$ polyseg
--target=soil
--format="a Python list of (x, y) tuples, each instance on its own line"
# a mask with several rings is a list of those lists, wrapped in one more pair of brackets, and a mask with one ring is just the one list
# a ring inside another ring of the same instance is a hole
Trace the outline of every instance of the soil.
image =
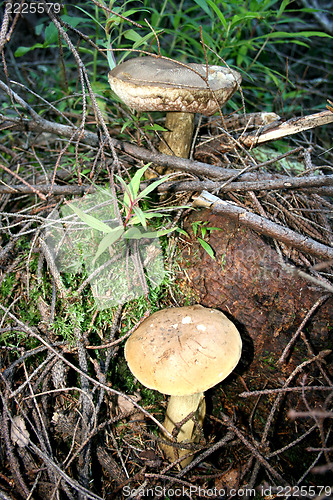
[[(243, 338), (242, 358), (234, 374), (206, 395), (212, 430), (218, 436), (221, 429), (214, 419), (222, 411), (232, 415), (240, 428), (251, 428), (254, 436), (262, 435), (276, 399), (277, 394), (246, 398), (240, 397), (243, 392), (279, 388), (286, 384), (288, 377), (292, 378), (291, 386), (296, 386), (298, 381), (309, 382), (316, 385), (320, 378), (320, 368), (300, 370), (300, 365), (313, 354), (332, 349), (333, 300), (323, 289), (299, 276), (294, 275), (289, 265), (280, 256), (272, 244), (250, 229), (238, 226), (236, 222), (224, 216), (210, 214), (210, 210), (201, 210), (192, 213), (185, 221), (184, 228), (190, 236), (182, 249), (182, 263), (179, 281), (183, 289), (191, 291), (192, 300), (205, 306), (221, 309), (237, 326)], [(274, 449), (285, 446), (308, 430), (309, 422), (289, 419), (289, 410), (303, 411), (322, 406), (325, 396), (309, 391), (305, 401), (298, 392), (288, 393), (282, 400), (279, 412), (274, 416), (267, 445), (272, 438)], [(280, 455), (280, 466), (284, 476), (298, 476), (310, 459), (308, 451), (311, 438)], [(218, 228), (206, 233), (205, 240), (214, 251), (215, 260), (204, 249), (193, 232), (193, 226), (200, 221), (206, 222), (205, 227)], [(279, 364), (279, 359), (311, 308), (318, 300), (322, 302), (305, 323), (283, 362)], [(234, 475), (244, 466), (244, 449), (237, 461), (237, 451), (234, 458), (239, 467), (231, 470)], [(328, 353), (326, 369), (333, 374), (332, 355)]]
[[(239, 326), (248, 347), (247, 363), (257, 362), (268, 354), (279, 356), (316, 301), (327, 295), (322, 288), (293, 273), (293, 266), (284, 261), (270, 243), (255, 232), (245, 227), (239, 227), (235, 221), (225, 216), (213, 215), (207, 210), (201, 210), (191, 214), (185, 222), (184, 228), (192, 238), (182, 250), (183, 265), (186, 270), (185, 276), (189, 286), (203, 305), (220, 309), (229, 316)], [(328, 349), (332, 347), (331, 333), (333, 324), (333, 297), (328, 297), (314, 313), (303, 329), (308, 335), (315, 350)], [(208, 232), (207, 241), (214, 252), (215, 260), (208, 254), (193, 235), (193, 224), (199, 221), (208, 221), (207, 227), (219, 228)], [(249, 353), (252, 345), (253, 354)]]

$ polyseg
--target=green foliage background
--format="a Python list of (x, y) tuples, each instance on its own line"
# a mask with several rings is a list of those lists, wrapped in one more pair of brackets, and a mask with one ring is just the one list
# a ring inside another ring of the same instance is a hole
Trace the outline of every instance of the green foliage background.
[[(295, 1), (253, 0), (245, 2), (238, 0), (227, 2), (218, 0), (140, 1), (100, 1), (86, 0), (82, 2), (65, 2), (61, 17), (71, 31), (78, 29), (87, 36), (86, 41), (80, 41), (79, 51), (91, 74), (94, 91), (104, 96), (109, 93), (107, 78), (108, 69), (130, 56), (138, 55), (142, 52), (158, 54), (186, 62), (203, 62), (207, 59), (209, 64), (227, 64), (242, 72), (244, 96), (248, 111), (258, 110), (292, 112), (298, 107), (313, 109), (314, 105), (324, 107), (326, 98), (313, 100), (313, 95), (309, 94), (309, 80), (318, 98), (323, 89), (332, 89), (332, 65), (331, 60), (332, 38), (328, 33), (312, 28), (310, 21), (315, 9), (303, 8)], [(79, 103), (73, 96), (77, 81), (71, 79), (70, 68), (74, 69), (74, 62), (65, 50), (66, 68), (62, 65), (61, 72), (50, 75), (49, 70), (40, 65), (39, 70), (43, 70), (45, 78), (37, 82), (38, 87), (45, 86), (51, 75), (59, 83), (52, 88), (53, 99), (63, 99), (56, 105), (66, 109), (65, 92), (74, 108), (78, 111)], [(59, 41), (57, 30), (49, 18), (44, 18), (35, 26), (36, 36), (43, 33), (45, 41), (16, 49), (15, 55), (20, 58), (32, 49), (39, 50), (58, 47)], [(231, 103), (232, 109), (238, 109), (242, 104), (239, 95)], [(98, 103), (105, 112), (106, 104), (101, 98)], [(35, 69), (30, 69), (31, 76), (36, 78)], [(322, 65), (318, 69), (318, 50)]]

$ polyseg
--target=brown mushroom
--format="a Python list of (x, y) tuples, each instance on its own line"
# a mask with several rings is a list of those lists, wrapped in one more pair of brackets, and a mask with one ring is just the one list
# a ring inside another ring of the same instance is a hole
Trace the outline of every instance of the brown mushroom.
[(221, 66), (190, 63), (185, 64), (159, 57), (148, 56), (128, 60), (115, 67), (109, 74), (109, 82), (112, 89), (125, 104), (137, 111), (167, 111), (165, 127), (168, 131), (163, 134), (164, 142), (160, 146), (160, 151), (167, 154), (187, 158), (190, 151), (194, 126), (194, 114), (199, 113), (208, 116), (213, 114), (230, 98), (240, 85), (241, 75), (237, 72), (226, 67)]
[[(201, 427), (205, 416), (204, 391), (214, 386), (226, 378), (233, 370), (240, 359), (242, 342), (238, 331), (235, 326), (222, 312), (199, 305), (166, 309), (158, 311), (145, 320), (130, 337), (125, 346), (125, 356), (129, 367), (135, 377), (146, 387), (170, 395), (164, 426), (171, 434), (177, 424), (193, 413)], [(178, 443), (190, 443), (198, 440), (199, 434), (193, 420), (189, 418), (179, 429), (177, 439)], [(167, 458), (172, 461), (189, 453), (188, 449), (180, 448), (177, 453), (172, 445), (165, 445), (163, 450)], [(191, 456), (180, 463), (183, 467), (192, 460)]]

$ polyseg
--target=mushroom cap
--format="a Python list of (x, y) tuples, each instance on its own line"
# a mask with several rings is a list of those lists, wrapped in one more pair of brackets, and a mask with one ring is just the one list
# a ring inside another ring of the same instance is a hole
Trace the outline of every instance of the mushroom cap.
[(148, 56), (146, 57), (130, 59), (115, 67), (108, 75), (110, 86), (120, 99), (131, 108), (140, 111), (177, 111), (203, 114), (208, 116), (214, 114), (232, 95), (237, 89), (241, 81), (241, 75), (237, 72), (226, 67), (216, 66), (208, 66), (208, 76), (207, 74), (207, 65), (191, 63), (185, 64), (157, 57)]
[(165, 394), (183, 396), (205, 391), (225, 379), (233, 370), (240, 359), (242, 343), (240, 335), (234, 324), (220, 311), (213, 309), (206, 308), (200, 305), (194, 306), (164, 309), (153, 314), (141, 324), (135, 332), (128, 339), (125, 346), (125, 357), (129, 367), (134, 376), (145, 386)]

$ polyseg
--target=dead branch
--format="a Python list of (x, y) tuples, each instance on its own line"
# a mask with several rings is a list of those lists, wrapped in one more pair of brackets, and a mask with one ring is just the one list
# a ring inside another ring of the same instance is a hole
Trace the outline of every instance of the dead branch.
[(287, 387), (275, 389), (266, 389), (254, 391), (245, 391), (240, 394), (239, 393), (239, 397), (254, 397), (265, 395), (270, 395), (282, 393), (292, 392), (313, 391), (333, 391), (331, 386), (324, 387), (326, 386), (299, 386), (297, 387)]
[(253, 213), (231, 202), (225, 201), (203, 190), (200, 196), (194, 198), (193, 206), (209, 208), (214, 213), (222, 213), (228, 215), (232, 218), (236, 218), (240, 225), (244, 225), (256, 231), (261, 234), (268, 236), (281, 241), (287, 245), (296, 248), (301, 251), (325, 259), (333, 259), (333, 248), (318, 242), (308, 237), (302, 235), (288, 228), (274, 222), (266, 218)]
[(8, 185), (0, 185), (0, 194), (5, 194), (5, 193), (14, 195), (17, 194), (33, 194), (38, 189), (39, 192), (48, 196), (53, 195), (57, 196), (58, 195), (76, 195), (74, 196), (82, 195), (88, 192), (91, 193), (95, 192), (94, 186), (90, 185), (83, 185), (79, 186), (73, 185), (64, 185), (64, 186), (55, 184), (51, 185), (52, 184), (29, 184), (22, 184), (12, 185), (6, 184)]
[(275, 140), (317, 127), (325, 125), (333, 122), (333, 115), (329, 110), (325, 111), (302, 117), (295, 117), (285, 122), (269, 128), (261, 133), (260, 134), (252, 132), (244, 137), (240, 137), (239, 140), (245, 147), (253, 147), (266, 142)]
[[(252, 181), (231, 182), (227, 184), (228, 181), (213, 181), (208, 179), (203, 181), (195, 180), (189, 180), (173, 182), (165, 182), (158, 187), (158, 192), (162, 193), (167, 192), (196, 192), (206, 190), (206, 191), (231, 192), (241, 192), (263, 190), (291, 190), (307, 190), (316, 191), (316, 188), (324, 188), (325, 194), (330, 195), (333, 191), (333, 175), (323, 176), (296, 177), (283, 176), (277, 179), (267, 179)], [(82, 186), (68, 185), (62, 186), (54, 184), (44, 184), (28, 185), (24, 184), (10, 185), (0, 185), (0, 193), (17, 194), (34, 194), (37, 190), (41, 193), (47, 195), (74, 195), (76, 196), (95, 192), (94, 186), (90, 185), (80, 185)], [(144, 183), (142, 189), (148, 184)], [(261, 176), (268, 177), (265, 173)], [(257, 177), (261, 177), (260, 172)], [(247, 175), (243, 173), (242, 177)]]
[[(186, 181), (168, 182), (161, 184), (158, 188), (158, 192), (175, 192), (188, 191), (192, 192), (205, 190), (217, 192), (241, 192), (263, 190), (295, 189), (300, 190), (306, 189), (308, 190), (319, 187), (328, 187), (327, 194), (333, 192), (330, 186), (333, 186), (333, 175), (327, 176), (292, 177), (284, 176), (274, 179), (267, 179), (252, 181), (226, 182), (208, 180), (200, 181)], [(266, 177), (265, 173), (262, 177)], [(43, 188), (39, 187), (40, 191)]]

